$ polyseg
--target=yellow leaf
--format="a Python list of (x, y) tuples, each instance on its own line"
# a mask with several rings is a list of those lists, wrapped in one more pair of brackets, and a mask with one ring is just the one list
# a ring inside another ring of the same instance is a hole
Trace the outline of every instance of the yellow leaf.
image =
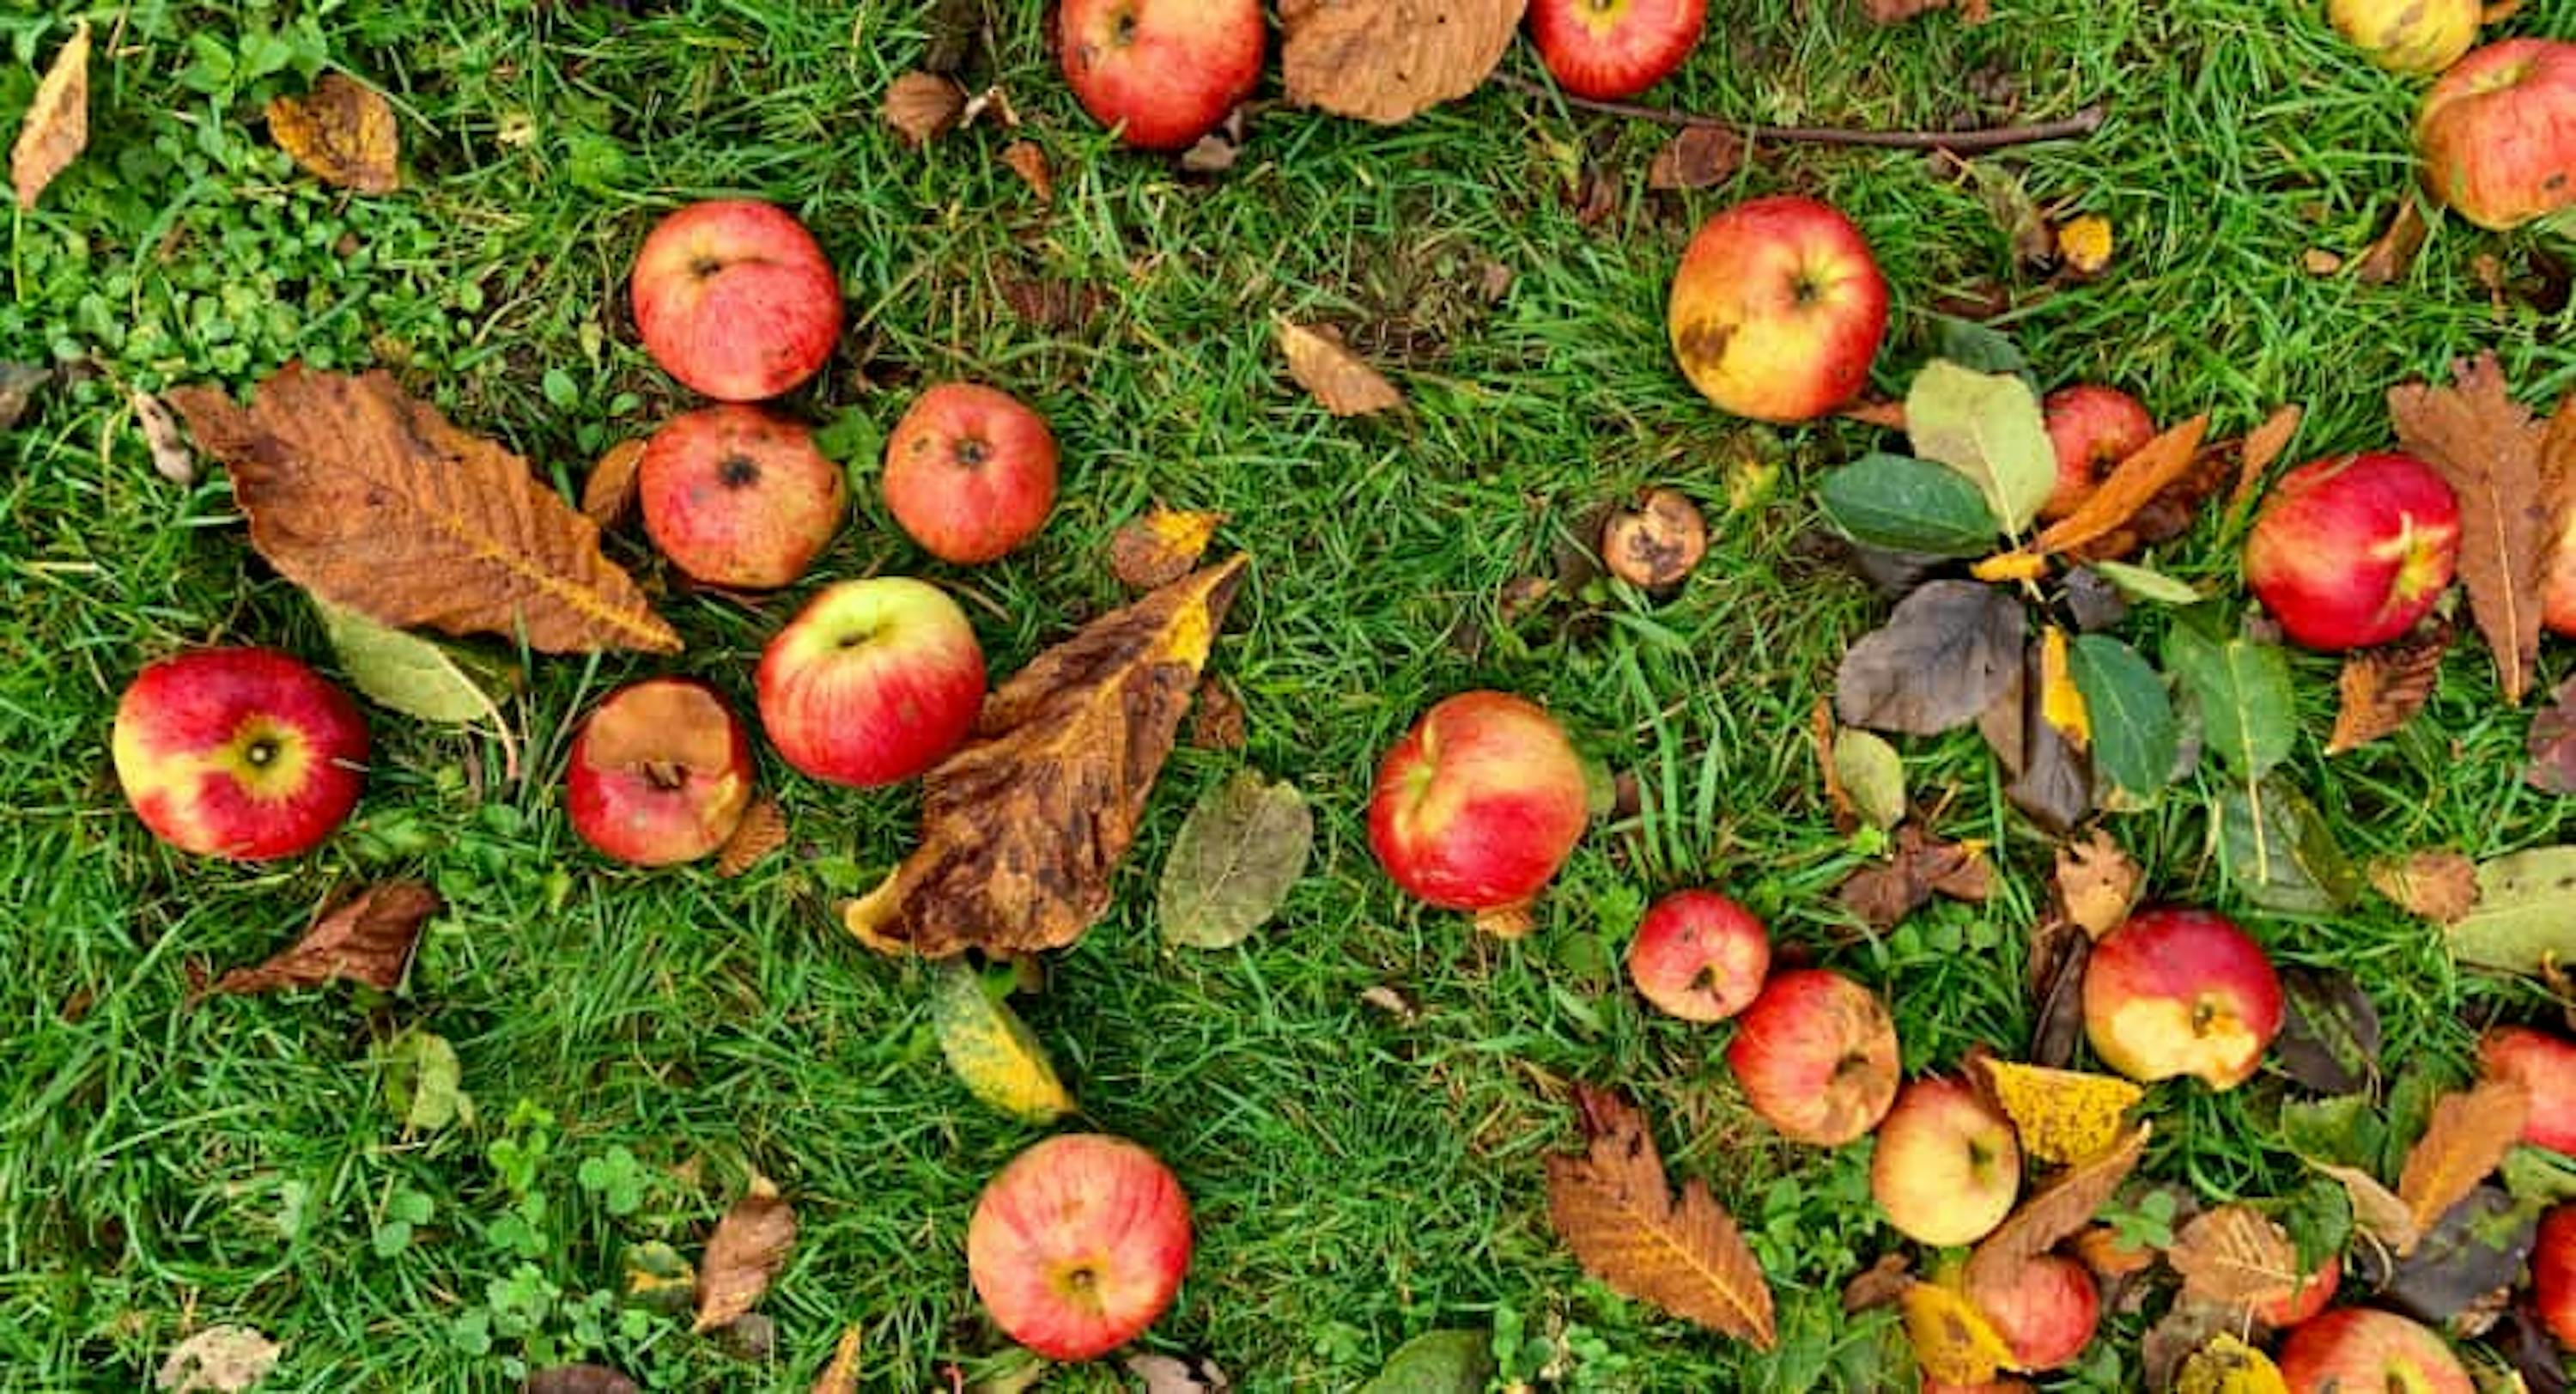
[(2016, 1128), (2024, 1155), (2051, 1164), (2071, 1164), (2103, 1152), (2120, 1139), (2123, 1114), (2143, 1098), (2144, 1090), (2126, 1079), (1985, 1058), (1977, 1063), (1989, 1090)]
[(1899, 1300), (1907, 1332), (1926, 1379), (1970, 1387), (1993, 1381), (2012, 1356), (2005, 1340), (1959, 1289), (1937, 1282), (1914, 1282)]
[(1283, 321), (1277, 327), (1278, 340), (1293, 377), (1330, 413), (1342, 417), (1374, 414), (1403, 406), (1403, 396), (1381, 374), (1350, 350), (1330, 327), (1312, 328)]
[(858, 1387), (858, 1367), (862, 1352), (863, 1326), (853, 1324), (847, 1328), (837, 1344), (834, 1357), (812, 1388), (811, 1394), (856, 1394)]
[(325, 74), (304, 98), (278, 96), (267, 103), (266, 114), (272, 138), (298, 165), (328, 183), (368, 194), (387, 194), (399, 189), (399, 135), (391, 105), (379, 93), (339, 73)]
[(1976, 579), (1992, 584), (2031, 582), (2044, 577), (2049, 569), (2047, 559), (2039, 554), (2023, 551), (2011, 551), (1988, 557), (1974, 564), (1970, 571)]
[(2290, 1394), (2284, 1377), (2270, 1358), (2230, 1334), (2220, 1334), (2188, 1358), (2176, 1378), (2175, 1394)]
[(20, 208), (31, 209), (46, 186), (84, 150), (87, 142), (88, 59), (91, 47), (89, 22), (83, 19), (59, 50), (37, 89), (12, 148), (12, 180)]
[(2062, 224), (2057, 231), (2058, 253), (2070, 270), (2081, 276), (2088, 277), (2100, 274), (2110, 263), (2114, 246), (2113, 227), (2106, 218), (2096, 215), (2084, 215)]
[(2044, 630), (2041, 655), (2042, 695), (2041, 710), (2044, 720), (2078, 750), (2088, 747), (2090, 742), (2089, 710), (2083, 695), (2073, 677), (2068, 659), (2068, 640), (2063, 630), (2051, 625)]
[(1010, 1008), (987, 993), (979, 975), (958, 959), (940, 964), (933, 992), (932, 1019), (944, 1055), (952, 1071), (977, 1099), (1001, 1111), (1031, 1123), (1048, 1123), (1073, 1111), (1075, 1106), (1036, 1036)]

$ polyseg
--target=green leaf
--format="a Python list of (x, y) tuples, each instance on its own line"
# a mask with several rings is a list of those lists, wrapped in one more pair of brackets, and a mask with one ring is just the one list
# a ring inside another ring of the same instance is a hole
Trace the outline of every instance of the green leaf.
[(2141, 797), (2156, 792), (2170, 780), (2178, 757), (2179, 727), (2162, 677), (2125, 643), (2105, 635), (2087, 634), (2075, 637), (2068, 654), (2070, 672), (2085, 701), (2091, 721), (2094, 767), (2124, 791)]
[(1907, 815), (1907, 790), (1901, 758), (1893, 745), (1877, 734), (1846, 726), (1835, 733), (1831, 753), (1837, 782), (1867, 825), (1884, 830), (1894, 829)]
[(2013, 375), (1978, 373), (1937, 358), (1917, 374), (1907, 400), (1908, 433), (1917, 456), (1954, 468), (1980, 490), (1998, 527), (2017, 535), (2029, 525), (2057, 484), (2056, 454), (2046, 432), (2039, 398), (2029, 384)]
[(444, 646), (378, 622), (354, 611), (317, 598), (313, 599), (342, 668), (359, 691), (385, 708), (430, 721), (459, 725), (489, 721), (498, 726), (501, 720), (493, 693)]
[(461, 1089), (461, 1062), (451, 1043), (438, 1035), (415, 1027), (395, 1037), (380, 1054), (389, 1102), (403, 1118), (406, 1131), (417, 1133), (437, 1132), (461, 1121), (470, 1126), (473, 1118), (472, 1101)]
[(2546, 961), (2576, 965), (2576, 846), (2554, 846), (2505, 855), (2479, 865), (2480, 900), (2475, 910), (2446, 931), (2451, 950), (2461, 960), (2478, 966), (2520, 973), (2537, 973)]
[(1980, 373), (2028, 375), (2031, 370), (2026, 354), (2012, 338), (1985, 324), (1949, 316), (1938, 317), (1939, 358)]
[(2228, 787), (2217, 796), (2215, 814), (2221, 868), (2243, 896), (2260, 907), (2290, 913), (2327, 914), (2347, 908), (2359, 894), (2360, 878), (2315, 806), (2292, 784), (2276, 775), (2247, 785)]
[(2201, 710), (2207, 747), (2241, 779), (2260, 780), (2290, 755), (2297, 734), (2287, 658), (2279, 647), (2238, 637), (2216, 643), (2184, 623), (2169, 629), (2164, 653), (2167, 667), (2183, 680)]
[(2183, 605), (2197, 604), (2205, 598), (2192, 585), (2146, 567), (2112, 560), (2098, 560), (2087, 564), (2131, 601)]
[(1376, 1377), (1360, 1388), (1360, 1394), (1482, 1394), (1495, 1371), (1491, 1336), (1482, 1330), (1444, 1329), (1418, 1335), (1400, 1347)]
[(1183, 822), (1159, 883), (1158, 916), (1166, 944), (1218, 950), (1239, 943), (1273, 916), (1306, 869), (1313, 837), (1313, 817), (1302, 794), (1290, 783), (1269, 784), (1256, 772), (1245, 769), (1204, 795)]
[(1818, 485), (1819, 504), (1833, 526), (1861, 545), (1897, 552), (1954, 557), (1981, 555), (1994, 549), (1998, 528), (1985, 500), (1974, 485), (1949, 468), (1928, 461), (1875, 452), (1827, 474)]
[(2281, 1111), (2281, 1133), (2290, 1150), (2305, 1160), (2322, 1165), (2355, 1167), (2367, 1172), (2376, 1172), (2386, 1138), (2386, 1126), (2366, 1094), (2352, 1094), (2283, 1103)]

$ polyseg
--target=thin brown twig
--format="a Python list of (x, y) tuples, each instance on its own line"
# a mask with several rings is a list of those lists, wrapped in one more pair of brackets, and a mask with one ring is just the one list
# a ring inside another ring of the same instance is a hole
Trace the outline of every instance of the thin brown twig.
[(1510, 74), (1495, 74), (1493, 80), (1501, 86), (1533, 96), (1559, 100), (1575, 108), (1684, 128), (1715, 128), (1735, 133), (1747, 141), (1928, 150), (1973, 153), (2039, 142), (2082, 137), (2097, 131), (2107, 116), (2106, 106), (2096, 103), (2067, 118), (2041, 123), (1950, 132), (1861, 130), (1827, 127), (1776, 127), (1699, 115), (1668, 108), (1578, 97), (1551, 86)]

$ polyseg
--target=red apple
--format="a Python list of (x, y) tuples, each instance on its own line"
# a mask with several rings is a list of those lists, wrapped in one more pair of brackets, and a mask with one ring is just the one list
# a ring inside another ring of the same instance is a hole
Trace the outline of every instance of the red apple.
[(2531, 1102), (2521, 1141), (2576, 1158), (2576, 1043), (2538, 1030), (2519, 1027), (2499, 1027), (2488, 1032), (2481, 1042), (2479, 1054), (2482, 1071), (2492, 1078), (2520, 1080), (2529, 1089)]
[(1173, 1173), (1148, 1150), (1132, 1142), (1098, 1133), (1048, 1137), (1019, 1154), (983, 1189), (967, 1229), (967, 1252), (971, 1284), (997, 1325), (1014, 1341), (1053, 1361), (1086, 1361), (1107, 1353), (1143, 1332), (1169, 1308), (1194, 1247), (1187, 1198)]
[(2318, 460), (2290, 472), (2275, 486), (2255, 521), (2243, 552), (2248, 584), (2293, 640), (2315, 649), (2340, 650), (2384, 643), (2403, 635), (2432, 608), (2453, 578), (2461, 538), (2457, 497), (2432, 467), (2408, 455), (2378, 453)]
[(283, 653), (263, 648), (214, 648), (195, 651), (148, 665), (123, 693), (112, 727), (112, 756), (119, 783), (138, 816), (155, 835), (186, 852), (245, 861), (271, 860), (301, 853), (318, 843), (350, 815), (361, 790), (369, 744), (365, 720), (352, 699), (305, 664)]
[(2547, 551), (2547, 563), (2541, 599), (2543, 624), (2551, 631), (2563, 636), (2576, 637), (2576, 509), (2564, 510), (2552, 525), (2558, 535)]
[(1665, 896), (1647, 912), (1630, 947), (1627, 970), (1642, 996), (1665, 1013), (1692, 1022), (1719, 1022), (1735, 1016), (1758, 995), (1770, 964), (1770, 944), (1762, 922), (1737, 901), (1710, 890), (1685, 890)]
[(2189, 1075), (2220, 1091), (2248, 1080), (2283, 1023), (2284, 997), (2278, 978), (2260, 946), (2229, 920), (2205, 911), (2160, 907), (2137, 914), (2094, 945), (2081, 985), (2086, 1027), (2095, 1051), (2110, 1067), (2142, 1083)]
[(1618, 100), (1639, 94), (1678, 69), (1701, 38), (1707, 0), (1532, 0), (1528, 15), (1532, 42), (1557, 82), (1570, 93), (1598, 100)]
[(2276, 1329), (2285, 1330), (2299, 1325), (2313, 1318), (2325, 1309), (2339, 1286), (2341, 1270), (2339, 1256), (2329, 1254), (2300, 1284), (2294, 1292), (2257, 1305), (2254, 1313), (2266, 1324)]
[(1842, 213), (1814, 199), (1780, 195), (1741, 204), (1710, 217), (1690, 242), (1672, 287), (1669, 308), (1670, 339), (1684, 372), (1699, 391), (1728, 412), (1769, 422), (1794, 423), (1819, 417), (1853, 399), (1862, 389), (1886, 331), (1889, 299), (1886, 283), (1860, 230)]
[(2291, 1394), (2475, 1394), (2472, 1379), (2437, 1333), (2405, 1317), (2369, 1308), (2343, 1308), (2312, 1319), (2290, 1332), (2276, 1362)]
[(1505, 910), (1529, 902), (1569, 857), (1587, 822), (1587, 794), (1581, 762), (1562, 728), (1542, 707), (1514, 695), (1472, 690), (1437, 703), (1389, 753), (1377, 773), (1368, 815), (1370, 846), (1400, 888), (1438, 907), (1469, 911)]
[(1971, 1244), (1993, 1230), (2010, 1212), (2020, 1189), (2021, 1158), (2012, 1122), (1968, 1085), (1951, 1079), (1922, 1079), (1905, 1086), (1878, 1129), (1871, 1174), (1871, 1193), (1896, 1229), (1919, 1242), (1942, 1247)]
[(842, 325), (843, 306), (838, 279), (817, 241), (790, 213), (764, 202), (721, 199), (695, 204), (669, 215), (652, 230), (639, 251), (631, 279), (633, 309), (643, 345), (657, 363), (692, 390), (722, 401), (756, 401), (781, 395), (814, 375), (830, 357)]
[(1867, 1134), (1888, 1112), (1897, 1094), (1900, 1074), (1899, 1048), (1892, 1019), (1878, 997), (1859, 985), (1830, 971), (1807, 969), (1775, 975), (1740, 1020), (1726, 1056), (1754, 1112), (1791, 1140), (1822, 1146), (1838, 1146)]
[(2052, 1370), (2072, 1363), (2092, 1340), (2099, 1314), (2099, 1293), (2090, 1272), (2077, 1260), (2056, 1254), (2043, 1254), (2027, 1261), (2002, 1278), (1970, 1283), (1968, 1297), (2004, 1340), (2015, 1368), (2028, 1371)]
[(2058, 484), (2039, 512), (2040, 519), (2053, 521), (2072, 512), (2093, 492), (2103, 475), (2148, 443), (2156, 433), (2155, 423), (2142, 404), (2126, 393), (2110, 387), (2086, 384), (2064, 388), (2049, 394), (2043, 403), (2045, 422), (2058, 465)]
[(1043, 417), (1011, 396), (986, 386), (951, 383), (932, 387), (914, 403), (887, 440), (883, 485), (888, 507), (898, 525), (929, 553), (954, 564), (979, 564), (1007, 555), (1039, 531), (1056, 498), (1058, 447)]
[(1127, 144), (1144, 149), (1185, 149), (1210, 131), (1252, 93), (1260, 75), (1267, 35), (1259, 0), (1063, 0), (1058, 47), (1067, 81), (1084, 108), (1103, 125), (1116, 128)]
[(805, 426), (760, 408), (727, 404), (690, 411), (672, 419), (650, 438), (638, 467), (637, 486), (645, 528), (657, 547), (688, 575), (708, 584), (745, 589), (771, 589), (795, 582), (838, 531), (845, 500), (842, 471), (819, 452)]
[(790, 765), (813, 778), (862, 788), (894, 784), (922, 773), (956, 750), (973, 730), (984, 697), (985, 667), (978, 641), (963, 610), (946, 593), (918, 579), (881, 577), (840, 583), (818, 594), (767, 646), (756, 674), (757, 707), (769, 738)]
[(2566, 1203), (2546, 1213), (2538, 1228), (2531, 1260), (2533, 1306), (2541, 1323), (2563, 1345), (2576, 1351), (2576, 1203)]
[(2511, 229), (2576, 204), (2576, 42), (2522, 37), (2471, 51), (2437, 81), (2428, 93), (2416, 125), (2416, 143), (2424, 163), (2424, 182), (2434, 196), (2472, 222), (2489, 229)]
[(604, 855), (639, 866), (664, 866), (695, 860), (718, 850), (734, 832), (751, 800), (754, 780), (753, 752), (743, 726), (711, 687), (691, 679), (663, 678), (629, 685), (610, 694), (585, 720), (571, 748), (566, 790), (567, 810), (575, 833)]

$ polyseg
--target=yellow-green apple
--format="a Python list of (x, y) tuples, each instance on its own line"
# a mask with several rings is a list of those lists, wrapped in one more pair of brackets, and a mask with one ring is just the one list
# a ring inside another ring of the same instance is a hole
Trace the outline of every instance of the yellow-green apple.
[(1728, 412), (1768, 422), (1793, 423), (1813, 419), (1842, 405), (1860, 393), (1887, 329), (1888, 288), (1861, 231), (1844, 214), (1812, 198), (1779, 195), (1742, 203), (1710, 217), (1689, 243), (1671, 289), (1668, 320), (1671, 343), (1685, 374), (1699, 391)]
[(2460, 543), (2460, 516), (2455, 493), (2431, 467), (2410, 455), (2367, 453), (2310, 462), (2284, 476), (2269, 494), (2244, 546), (2244, 570), (2251, 589), (2294, 641), (2312, 648), (2333, 651), (2385, 643), (2404, 634), (2433, 607), (2453, 579)]
[(1632, 981), (1649, 1002), (1669, 1015), (1695, 1022), (1723, 1022), (1743, 1010), (1760, 991), (1771, 961), (1766, 926), (1743, 905), (1712, 890), (1685, 890), (1662, 897), (1645, 915), (1631, 944), (1627, 964)]
[(1194, 1247), (1187, 1198), (1175, 1175), (1154, 1154), (1136, 1143), (1100, 1134), (1066, 1134), (1047, 1138), (1019, 1154), (984, 1188), (969, 1222), (966, 1243), (971, 1284), (994, 1321), (1009, 1338), (1053, 1361), (1086, 1361), (1105, 1354), (1142, 1333), (1170, 1306)]
[(2155, 423), (2142, 404), (2126, 393), (2106, 386), (2083, 384), (2052, 391), (2043, 402), (2045, 425), (2054, 450), (2058, 472), (2057, 485), (2040, 509), (2039, 518), (2052, 521), (2066, 516), (2090, 496), (2105, 473), (2147, 444), (2156, 435)]
[(774, 205), (750, 200), (717, 200), (693, 204), (666, 217), (649, 233), (638, 254), (629, 285), (641, 341), (654, 360), (680, 382), (704, 396), (724, 401), (757, 401), (781, 395), (814, 375), (830, 357), (842, 325), (843, 305), (837, 277), (815, 238), (796, 218)]
[(2463, 1366), (2436, 1332), (2403, 1316), (2375, 1309), (2347, 1307), (2317, 1317), (2293, 1329), (2279, 1353), (2278, 1368), (2291, 1394), (2472, 1394), (2476, 1388)]
[(1801, 969), (1773, 976), (1739, 1021), (1726, 1057), (1754, 1112), (1790, 1140), (1834, 1147), (1866, 1135), (1890, 1111), (1900, 1083), (1899, 1047), (1891, 1016), (1877, 996), (1853, 981), (1824, 969)]
[(2489, 1078), (2519, 1080), (2529, 1090), (2530, 1104), (2521, 1141), (2569, 1156), (2576, 1156), (2576, 1043), (2538, 1030), (2521, 1027), (2502, 1027), (2490, 1030), (2481, 1041), (2479, 1055), (2482, 1070)]
[(1530, 38), (1558, 84), (1577, 95), (1598, 100), (1615, 100), (1641, 93), (1679, 68), (1699, 41), (1705, 21), (1706, 0), (1532, 0), (1529, 9)]
[(2201, 910), (2161, 907), (2138, 913), (2093, 946), (2081, 985), (2085, 1023), (2094, 1050), (2110, 1067), (2142, 1083), (2189, 1075), (2220, 1091), (2249, 1079), (2283, 1022), (2284, 997), (2277, 975), (2261, 947), (2230, 920)]
[(2053, 1253), (2036, 1256), (1996, 1277), (1991, 1272), (1969, 1280), (1967, 1297), (2003, 1339), (2015, 1368), (2027, 1371), (2053, 1370), (2072, 1363), (2092, 1340), (2099, 1314), (2099, 1293), (2090, 1272), (2077, 1260)]
[(660, 678), (616, 689), (585, 719), (571, 747), (565, 806), (575, 832), (607, 857), (641, 866), (665, 866), (695, 860), (718, 850), (733, 833), (753, 797), (753, 752), (745, 729), (722, 699), (706, 684), (690, 679)]
[(2329, 1304), (2339, 1285), (2341, 1270), (2339, 1257), (2330, 1253), (2290, 1292), (2255, 1305), (2254, 1312), (2264, 1323), (2278, 1330), (2289, 1329), (2315, 1317)]
[(1895, 1228), (1921, 1243), (1942, 1247), (1971, 1244), (1993, 1230), (2010, 1212), (2020, 1189), (2021, 1159), (2012, 1122), (1971, 1087), (1955, 1079), (1927, 1078), (1906, 1085), (1878, 1128), (1871, 1173), (1872, 1195)]
[(837, 532), (846, 502), (842, 471), (820, 453), (804, 425), (758, 407), (723, 404), (682, 413), (653, 434), (638, 465), (637, 486), (645, 528), (657, 547), (688, 575), (709, 585), (770, 590), (796, 581)]
[(2563, 1345), (2576, 1351), (2576, 1203), (2560, 1204), (2545, 1215), (2537, 1230), (2531, 1262), (2533, 1304), (2541, 1324)]
[(956, 750), (972, 731), (983, 704), (986, 670), (979, 643), (963, 610), (938, 587), (912, 578), (878, 577), (839, 583), (819, 593), (767, 646), (756, 673), (757, 704), (763, 727), (784, 760), (808, 776), (843, 785), (873, 787), (897, 783), (922, 773)]
[(1259, 78), (1267, 37), (1259, 0), (1064, 0), (1060, 10), (1059, 54), (1068, 83), (1085, 110), (1136, 148), (1161, 150), (1186, 148), (1211, 131), (1252, 92)]
[(2423, 75), (2439, 73), (2461, 58), (2476, 41), (2482, 19), (2482, 0), (2328, 0), (2327, 13), (2334, 27), (2375, 65), (2392, 72)]
[(948, 383), (932, 387), (919, 398), (892, 431), (886, 447), (883, 486), (889, 511), (906, 534), (935, 556), (952, 563), (976, 564), (1004, 557), (1038, 532), (1055, 500), (1059, 450), (1046, 422), (1038, 413), (1005, 392), (976, 384)]
[(1368, 814), (1369, 842), (1378, 860), (1401, 889), (1437, 907), (1476, 912), (1502, 910), (1528, 903), (1569, 857), (1587, 821), (1587, 793), (1581, 762), (1563, 729), (1545, 709), (1525, 699), (1494, 691), (1471, 691), (1450, 697), (1433, 706), (1386, 755), (1378, 771)]
[(2576, 205), (2576, 42), (2523, 37), (2499, 42), (2469, 53), (2438, 80), (2427, 95), (2415, 128), (2425, 185), (2435, 197), (2472, 222), (2490, 229), (2509, 229)]
[(226, 647), (191, 651), (147, 666), (122, 694), (112, 728), (112, 759), (124, 795), (148, 829), (172, 845), (190, 853), (246, 861), (272, 860), (303, 852), (321, 841), (350, 814), (361, 790), (369, 744), (365, 720), (351, 697), (294, 657), (266, 648)]

